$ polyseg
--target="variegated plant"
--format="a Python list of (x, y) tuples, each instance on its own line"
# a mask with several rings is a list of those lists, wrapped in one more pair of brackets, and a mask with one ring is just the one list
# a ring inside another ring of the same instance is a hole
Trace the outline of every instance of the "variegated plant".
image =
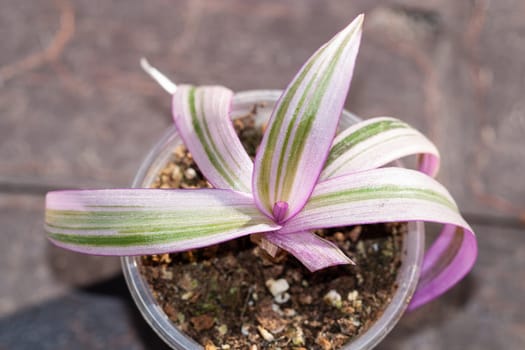
[[(439, 155), (434, 145), (420, 133), (402, 121), (388, 117), (374, 118), (354, 125), (335, 136), (338, 123), (350, 83), (361, 36), (363, 16), (361, 15), (323, 46), (309, 59), (283, 93), (274, 109), (254, 163), (244, 150), (233, 128), (229, 114), (233, 93), (224, 87), (210, 86), (202, 87), (176, 86), (152, 67), (146, 67), (156, 80), (173, 94), (173, 114), (177, 129), (200, 169), (214, 188), (193, 190), (153, 189), (132, 189), (61, 191), (47, 193), (46, 230), (51, 240), (59, 246), (85, 253), (105, 255), (131, 255), (175, 252), (202, 247), (251, 234), (258, 234), (261, 246), (273, 254), (278, 247), (294, 255), (311, 271), (334, 265), (353, 263), (337, 246), (313, 233), (314, 229), (380, 222), (415, 221), (430, 221), (444, 224), (443, 232), (427, 253), (423, 265), (420, 285), (412, 302), (413, 308), (444, 292), (460, 280), (472, 268), (477, 252), (476, 240), (472, 230), (461, 216), (453, 199), (444, 187), (433, 179), (439, 167)], [(387, 166), (392, 162), (407, 155), (419, 155), (419, 171)]]

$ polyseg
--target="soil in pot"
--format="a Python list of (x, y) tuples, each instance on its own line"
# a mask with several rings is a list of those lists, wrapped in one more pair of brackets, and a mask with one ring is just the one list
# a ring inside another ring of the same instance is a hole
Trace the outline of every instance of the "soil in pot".
[[(175, 254), (142, 256), (140, 269), (161, 307), (177, 327), (208, 349), (337, 349), (368, 329), (381, 315), (397, 289), (396, 276), (401, 263), (403, 234), (408, 229), (404, 223), (347, 227), (317, 231), (316, 233), (335, 243), (356, 262), (355, 266), (338, 266), (311, 273), (291, 255), (281, 252), (273, 259), (255, 244), (256, 237), (247, 237), (206, 248)], [(174, 151), (172, 159), (162, 170), (152, 188), (190, 188), (211, 187), (202, 175), (186, 148), (181, 144)], [(256, 127), (255, 122), (256, 107), (251, 114), (234, 121), (235, 128), (248, 153), (253, 157), (262, 137), (264, 127)]]

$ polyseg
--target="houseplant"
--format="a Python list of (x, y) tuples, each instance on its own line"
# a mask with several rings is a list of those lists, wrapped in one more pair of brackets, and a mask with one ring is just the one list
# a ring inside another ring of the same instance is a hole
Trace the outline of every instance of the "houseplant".
[[(46, 230), (51, 240), (59, 246), (86, 253), (108, 255), (138, 255), (182, 251), (206, 246), (251, 234), (258, 234), (258, 244), (273, 256), (280, 248), (292, 254), (308, 268), (313, 271), (336, 265), (353, 263), (334, 244), (312, 233), (314, 229), (380, 222), (417, 221), (431, 221), (445, 224), (443, 232), (427, 253), (423, 265), (418, 289), (409, 306), (414, 308), (438, 296), (460, 280), (472, 268), (476, 255), (476, 242), (473, 232), (461, 216), (453, 200), (444, 187), (432, 179), (438, 168), (439, 160), (437, 152), (428, 140), (402, 122), (389, 118), (372, 119), (343, 130), (334, 138), (351, 77), (360, 39), (363, 17), (359, 16), (312, 56), (284, 92), (274, 109), (254, 162), (249, 159), (236, 135), (229, 118), (229, 108), (234, 93), (222, 87), (207, 87), (175, 86), (158, 74), (161, 83), (173, 93), (173, 111), (177, 129), (196, 162), (214, 188), (193, 190), (135, 189), (49, 192), (46, 199)], [(377, 168), (410, 154), (422, 154), (418, 171), (391, 167)]]
[[(344, 349), (362, 349), (371, 347), (382, 339), (394, 325), (403, 312), (416, 287), (419, 274), (419, 268), (423, 253), (423, 232), (421, 223), (411, 223), (409, 231), (405, 234), (404, 245), (400, 251), (403, 256), (403, 262), (398, 272), (396, 281), (398, 287), (390, 302), (379, 319), (375, 321), (374, 325), (358, 337), (354, 337), (351, 343)], [(142, 257), (123, 257), (123, 270), (131, 292), (141, 312), (151, 326), (166, 342), (176, 349), (185, 349), (196, 347), (196, 343), (178, 329), (178, 319), (172, 320), (168, 319), (167, 314), (173, 315), (172, 302), (163, 297), (160, 301), (154, 294), (159, 288), (148, 281), (144, 274)], [(171, 164), (172, 152), (182, 143), (175, 128), (168, 130), (151, 152), (143, 163), (133, 183), (134, 187), (148, 188), (152, 186), (158, 187), (170, 181), (159, 181), (167, 164)], [(260, 117), (261, 122), (267, 121), (273, 105), (281, 95), (281, 91), (259, 91), (237, 92), (233, 99), (231, 117), (236, 120), (251, 112), (253, 105), (258, 104), (257, 113)], [(340, 123), (342, 128), (346, 128), (360, 121), (356, 116), (344, 111)], [(167, 283), (176, 284), (176, 275)], [(252, 333), (258, 333), (257, 329), (253, 326)], [(157, 267), (161, 274), (165, 273), (161, 268)], [(350, 274), (355, 275), (357, 271), (351, 270)], [(216, 323), (224, 323), (224, 316), (221, 321)], [(286, 303), (286, 308), (292, 303)], [(214, 344), (224, 344), (219, 341)], [(255, 270), (256, 266), (249, 269)], [(347, 293), (341, 293), (344, 297)], [(360, 267), (363, 262), (359, 261)], [(171, 173), (171, 169), (166, 173)]]

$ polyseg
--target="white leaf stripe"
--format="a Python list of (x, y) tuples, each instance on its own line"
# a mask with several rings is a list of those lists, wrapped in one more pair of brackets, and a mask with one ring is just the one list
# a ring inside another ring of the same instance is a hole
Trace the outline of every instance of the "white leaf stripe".
[(256, 208), (251, 197), (239, 192), (215, 189), (207, 190), (178, 190), (132, 189), (128, 190), (62, 191), (49, 193), (46, 198), (46, 230), (50, 238), (56, 243), (74, 250), (102, 254), (121, 255), (155, 253), (184, 250), (209, 245), (248, 234), (275, 230), (281, 227), (269, 219)]
[[(192, 87), (188, 96), (190, 107), (193, 127), (206, 152), (209, 160), (216, 168), (216, 169), (229, 185), (229, 188), (241, 190), (249, 192), (249, 188), (242, 183), (239, 178), (245, 172), (241, 171), (235, 172), (232, 168), (235, 167), (239, 168), (239, 162), (232, 156), (231, 147), (225, 147), (224, 139), (220, 138), (216, 141), (210, 131), (210, 125), (215, 126), (222, 124), (231, 125), (228, 114), (229, 113), (225, 113), (220, 117), (206, 113), (205, 102), (212, 103), (215, 96), (206, 96), (207, 93), (211, 92), (213, 88), (200, 87), (198, 88)], [(232, 163), (228, 164), (223, 157), (226, 153)], [(217, 119), (226, 123), (217, 123)], [(217, 143), (220, 143), (221, 148), (219, 148)], [(219, 136), (224, 136), (224, 134), (219, 134)], [(231, 169), (229, 165), (234, 165)], [(231, 139), (236, 141), (236, 138)], [(232, 95), (230, 94), (230, 100)]]
[(367, 120), (354, 125), (341, 132), (334, 140), (328, 158), (327, 157), (326, 166), (330, 164), (350, 149), (372, 137), (373, 137), (383, 132), (403, 128), (409, 128), (408, 124), (394, 118), (382, 117), (378, 117)]
[(428, 164), (421, 169), (429, 175), (434, 176), (439, 168), (439, 153), (434, 144), (418, 131), (398, 119), (387, 117), (377, 117), (357, 124), (345, 130), (337, 136), (334, 142), (324, 169), (321, 175), (322, 180), (354, 172), (380, 167), (406, 156), (419, 154), (423, 156), (421, 163)]
[(410, 221), (419, 221), (444, 222), (467, 228), (469, 227), (459, 213), (456, 204), (446, 189), (430, 177), (417, 171), (399, 168), (380, 168), (337, 177), (320, 183), (316, 188), (309, 201), (298, 215), (288, 221), (280, 231), (284, 233), (311, 229), (381, 222)]
[(253, 171), (253, 164), (237, 136), (230, 119), (229, 112), (233, 93), (226, 88), (215, 86), (196, 87), (184, 85), (179, 87), (173, 97), (173, 113), (176, 126), (181, 136), (203, 174), (215, 187), (231, 189), (246, 192), (251, 192), (251, 175)]
[(52, 229), (46, 227), (46, 231), (50, 240), (56, 245), (75, 251), (88, 254), (117, 256), (158, 254), (174, 252), (179, 252), (208, 246), (237, 238), (254, 233), (271, 231), (277, 229), (264, 224), (255, 224), (244, 227), (228, 227), (218, 226), (212, 234), (207, 231), (199, 231), (195, 230), (193, 236), (181, 238), (179, 232), (170, 231), (149, 233), (145, 232), (141, 234), (129, 235), (102, 235), (104, 234), (84, 236), (72, 233), (66, 234), (56, 232)]
[(380, 168), (336, 177), (320, 183), (316, 188), (310, 200), (299, 214), (291, 219), (279, 230), (279, 234), (291, 234), (297, 231), (381, 222), (424, 221), (445, 224), (445, 229), (436, 242), (426, 254), (422, 279), (409, 307), (413, 309), (429, 301), (448, 290), (470, 271), (476, 259), (477, 251), (476, 238), (471, 228), (461, 216), (452, 198), (445, 188), (430, 177), (417, 171), (400, 168)]
[[(290, 136), (288, 130), (284, 139), (280, 137), (282, 134), (283, 123), (287, 114), (290, 113), (290, 106), (296, 104), (296, 94), (298, 90), (312, 70), (312, 66), (317, 63), (318, 65), (318, 58), (326, 50), (327, 44), (319, 49), (305, 65), (294, 80), (287, 89), (287, 93), (283, 94), (277, 104), (271, 117), (268, 129), (261, 143), (260, 152), (257, 158), (260, 159), (260, 165), (254, 175), (254, 182), (252, 186), (257, 194), (264, 200), (262, 208), (268, 215), (271, 215), (273, 205), (270, 198), (270, 188), (276, 188), (276, 180), (281, 175), (271, 176), (275, 168), (279, 175), (282, 168), (277, 163), (277, 157), (274, 156), (276, 148), (283, 149), (287, 147)], [(296, 109), (291, 120), (295, 120), (300, 110)], [(312, 84), (311, 78), (307, 86)], [(303, 104), (300, 99), (299, 103)]]
[[(337, 64), (345, 47), (353, 36), (353, 32), (345, 36), (332, 57), (325, 55), (321, 55), (318, 71), (313, 72), (312, 77), (304, 90), (294, 113), (294, 117), (289, 124), (286, 133), (286, 140), (290, 139), (293, 142), (287, 147), (283, 147), (279, 161), (277, 181), (279, 182), (275, 189), (275, 198), (290, 196), (291, 187), (296, 178), (298, 166), (306, 144), (305, 140), (307, 140), (310, 136), (315, 118), (319, 112), (319, 108), (329, 86), (329, 82), (333, 76)], [(284, 168), (286, 172), (279, 176)], [(287, 164), (283, 163), (286, 158)], [(296, 118), (298, 114), (301, 118)]]

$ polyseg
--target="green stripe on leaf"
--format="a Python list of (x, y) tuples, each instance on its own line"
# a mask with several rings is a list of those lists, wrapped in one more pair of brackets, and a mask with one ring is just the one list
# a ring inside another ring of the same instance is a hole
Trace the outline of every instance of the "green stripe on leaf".
[[(314, 122), (318, 114), (319, 108), (331, 81), (338, 63), (345, 48), (354, 35), (357, 28), (353, 31), (348, 33), (340, 45), (339, 45), (335, 54), (332, 58), (325, 72), (319, 74), (322, 78), (318, 83), (314, 92), (314, 95), (310, 97), (310, 101), (304, 114), (305, 116), (299, 123), (293, 142), (290, 154), (291, 155), (280, 190), (281, 194), (281, 199), (288, 199), (291, 189), (295, 179), (300, 160), (302, 155)], [(304, 94), (301, 100), (305, 99), (308, 91), (305, 90)], [(276, 180), (280, 182), (279, 176)], [(290, 124), (289, 129), (294, 125)]]
[[(203, 146), (203, 148), (208, 158), (215, 168), (224, 179), (232, 188), (237, 189), (237, 182), (229, 175), (234, 173), (231, 169), (227, 168), (227, 164), (214, 143), (206, 122), (204, 122), (204, 130), (198, 117), (195, 98), (196, 88), (192, 86), (189, 91), (188, 99), (192, 121), (192, 125), (199, 140)], [(243, 187), (241, 190), (246, 190)]]
[(390, 130), (401, 128), (410, 128), (408, 124), (397, 120), (384, 120), (369, 124), (347, 136), (333, 145), (325, 165), (327, 167), (343, 154), (360, 143), (383, 132)]
[[(289, 88), (287, 93), (283, 96), (281, 100), (269, 129), (267, 130), (268, 136), (268, 140), (265, 149), (263, 150), (263, 157), (261, 163), (261, 169), (259, 173), (257, 190), (266, 203), (269, 203), (269, 190), (270, 185), (268, 181), (271, 177), (272, 165), (271, 167), (277, 141), (280, 137), (282, 125), (291, 103), (296, 93), (314, 64), (326, 49), (328, 45), (326, 45), (318, 51), (306, 65), (297, 78)], [(294, 119), (299, 111), (296, 107), (294, 114)], [(271, 210), (271, 205), (269, 204), (267, 210)], [(278, 170), (279, 172), (283, 166), (279, 166)], [(288, 132), (286, 137), (289, 137)], [(311, 85), (312, 81), (308, 83)]]
[(432, 190), (413, 187), (407, 187), (392, 185), (384, 185), (384, 186), (360, 188), (352, 189), (319, 195), (312, 196), (306, 206), (306, 208), (333, 205), (341, 203), (379, 199), (387, 199), (391, 198), (402, 199), (418, 199), (433, 202), (447, 207), (455, 211), (459, 211), (456, 205), (445, 196), (437, 192)]
[(142, 234), (138, 233), (119, 235), (87, 235), (69, 234), (57, 233), (47, 228), (47, 232), (51, 238), (64, 243), (97, 247), (125, 247), (160, 244), (200, 238), (215, 234), (220, 230), (233, 230), (240, 227), (237, 225), (227, 225), (221, 226), (219, 225), (213, 229), (195, 228), (190, 231), (177, 231), (169, 230), (152, 233)]

